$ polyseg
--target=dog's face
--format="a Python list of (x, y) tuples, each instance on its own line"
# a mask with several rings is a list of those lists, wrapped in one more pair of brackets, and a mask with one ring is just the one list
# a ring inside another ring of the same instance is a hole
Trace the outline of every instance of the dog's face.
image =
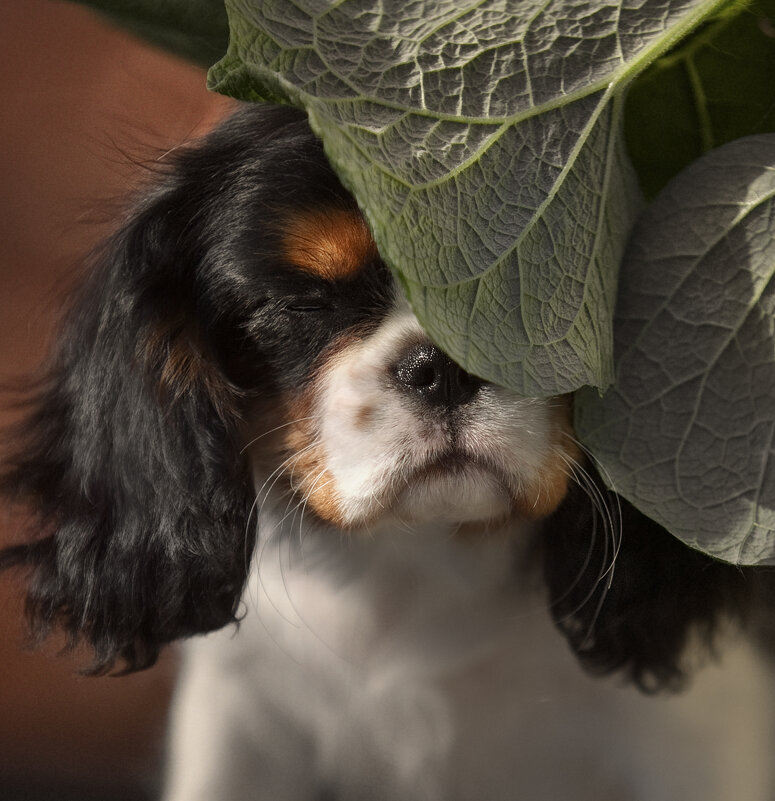
[(564, 497), (575, 449), (570, 433), (568, 401), (523, 399), (466, 374), (430, 342), (400, 296), (353, 198), (341, 185), (302, 114), (292, 109), (251, 108), (243, 110), (197, 145), (178, 151), (100, 255), (60, 336), (61, 342), (43, 383), (35, 387), (14, 463), (0, 478), (0, 492), (22, 499), (38, 511), (38, 529), (29, 542), (0, 556), (0, 565), (23, 562), (33, 567), (28, 601), (32, 617), (42, 628), (62, 623), (75, 639), (85, 636), (95, 646), (99, 670), (121, 656), (131, 668), (149, 664), (163, 642), (222, 626), (235, 618), (255, 538), (250, 512), (272, 493), (333, 528), (377, 532), (382, 524), (490, 528), (546, 517)]
[[(399, 293), (352, 198), (342, 187), (300, 111), (249, 107), (197, 145), (179, 150), (109, 243), (99, 252), (43, 378), (32, 386), (13, 456), (0, 473), (0, 495), (22, 501), (36, 513), (28, 541), (0, 552), (0, 568), (21, 564), (29, 569), (28, 610), (34, 628), (44, 633), (56, 625), (95, 647), (95, 670), (108, 670), (119, 658), (129, 670), (150, 665), (166, 642), (222, 627), (236, 618), (255, 540), (252, 511), (271, 496), (332, 528), (378, 535), (385, 526), (412, 527), (418, 535), (440, 523), (449, 531), (517, 531), (522, 521), (538, 521), (547, 582), (557, 623), (589, 663), (607, 670), (629, 665), (636, 680), (652, 672), (663, 683), (676, 674), (681, 645), (693, 620), (710, 629), (724, 597), (717, 568), (704, 566), (702, 586), (686, 566), (696, 557), (618, 500), (614, 517), (609, 494), (576, 461), (568, 398), (528, 399), (480, 380), (462, 370), (429, 341)], [(660, 576), (669, 569), (687, 600), (679, 616), (661, 593)], [(613, 542), (623, 514), (629, 515), (627, 536)], [(659, 636), (645, 637), (641, 621), (650, 617)]]
[[(323, 205), (290, 212), (280, 227), (276, 272), (264, 280), (282, 285), (292, 279), (296, 290), (279, 299), (270, 314), (283, 319), (290, 340), (277, 340), (278, 354), (270, 360), (287, 368), (278, 397), (261, 398), (251, 428), (251, 445), (259, 492), (269, 487), (287, 489), (303, 498), (306, 509), (329, 523), (348, 529), (378, 526), (383, 523), (447, 523), (490, 527), (513, 518), (540, 519), (554, 510), (565, 494), (576, 451), (570, 432), (568, 399), (531, 400), (479, 380), (462, 370), (429, 340), (397, 290), (356, 207)], [(266, 343), (260, 318), (253, 328), (258, 343)]]
[[(194, 387), (206, 387), (216, 409), (230, 408), (229, 387), (238, 391), (240, 449), (250, 454), (258, 492), (294, 493), (309, 513), (348, 531), (389, 522), (440, 522), (488, 527), (516, 518), (537, 520), (552, 512), (565, 494), (576, 450), (570, 432), (568, 399), (530, 400), (481, 381), (463, 371), (430, 342), (400, 294), (353, 199), (341, 185), (306, 123), (292, 112), (273, 112), (287, 123), (269, 132), (260, 129), (269, 113), (249, 109), (184, 158), (183, 180), (190, 183), (169, 215), (181, 218), (183, 232), (175, 232), (171, 267), (148, 307), (153, 317), (144, 359), (157, 367), (169, 397), (182, 397)], [(157, 199), (153, 226), (164, 210)]]

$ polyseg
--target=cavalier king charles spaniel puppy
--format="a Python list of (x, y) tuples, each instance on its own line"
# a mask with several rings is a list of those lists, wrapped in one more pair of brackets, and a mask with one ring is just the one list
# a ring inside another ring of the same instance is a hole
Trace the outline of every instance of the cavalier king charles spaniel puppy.
[(57, 628), (92, 647), (91, 672), (140, 670), (152, 664), (165, 644), (188, 638), (171, 722), (166, 801), (607, 801), (762, 801), (770, 797), (773, 701), (770, 674), (753, 637), (737, 637), (683, 694), (654, 692), (677, 689), (719, 628), (745, 616), (751, 632), (767, 600), (766, 573), (723, 565), (684, 546), (606, 489), (572, 435), (570, 398), (528, 399), (466, 373), (430, 341), (403, 300), (353, 199), (336, 177), (301, 111), (259, 105), (243, 108), (201, 142), (176, 151), (90, 266), (46, 371), (28, 391), (26, 412), (0, 480), (3, 495), (35, 512), (28, 537), (1, 553), (0, 566), (25, 570), (31, 627), (40, 637)]

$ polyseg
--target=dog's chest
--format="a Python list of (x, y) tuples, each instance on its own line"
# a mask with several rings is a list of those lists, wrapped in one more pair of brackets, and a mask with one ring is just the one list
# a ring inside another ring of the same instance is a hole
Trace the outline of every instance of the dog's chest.
[[(535, 722), (546, 719), (546, 705), (557, 702), (556, 693), (561, 684), (547, 675), (545, 645), (563, 650), (560, 641), (545, 637), (546, 613), (540, 603), (531, 604), (529, 589), (516, 584), (512, 542), (454, 544), (441, 537), (418, 541), (415, 534), (402, 533), (393, 539), (329, 548), (310, 540), (302, 548), (282, 539), (267, 545), (260, 553), (248, 596), (254, 618), (249, 624), (261, 648), (259, 683), (264, 693), (284, 700), (285, 712), (317, 741), (321, 773), (362, 791), (378, 783), (387, 798), (406, 798), (411, 786), (423, 799), (446, 798), (449, 769), (470, 761), (477, 752), (488, 762), (494, 759), (493, 748), (512, 748), (515, 730), (523, 733), (524, 747), (529, 747)], [(522, 723), (504, 715), (504, 709), (516, 709)]]
[[(262, 542), (245, 599), (247, 613), (238, 637), (225, 641), (217, 651), (218, 666), (240, 683), (240, 713), (247, 716), (257, 751), (271, 750), (282, 732), (294, 732), (303, 742), (309, 769), (341, 799), (451, 801), (475, 798), (586, 801), (684, 798), (725, 799), (729, 788), (745, 780), (752, 800), (760, 798), (767, 776), (735, 768), (742, 749), (761, 749), (770, 725), (754, 700), (762, 688), (762, 674), (747, 651), (726, 661), (726, 671), (707, 670), (694, 693), (678, 698), (651, 698), (585, 676), (550, 622), (541, 593), (516, 580), (512, 542), (454, 545), (440, 537), (420, 542), (410, 534), (347, 546), (285, 531)], [(718, 715), (712, 710), (722, 702), (726, 711)]]

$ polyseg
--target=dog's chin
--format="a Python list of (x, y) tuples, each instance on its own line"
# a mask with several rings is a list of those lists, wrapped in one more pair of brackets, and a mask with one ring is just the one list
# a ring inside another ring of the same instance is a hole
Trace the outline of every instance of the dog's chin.
[(451, 469), (438, 467), (427, 468), (417, 473), (403, 490), (399, 492), (390, 508), (398, 519), (409, 523), (490, 526), (507, 520), (513, 513), (514, 506), (510, 492), (504, 484), (492, 471), (475, 464), (460, 464)]

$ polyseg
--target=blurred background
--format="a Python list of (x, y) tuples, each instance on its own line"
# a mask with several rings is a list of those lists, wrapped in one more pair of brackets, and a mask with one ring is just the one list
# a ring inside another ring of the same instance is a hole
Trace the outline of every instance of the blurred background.
[[(0, 5), (0, 62), (3, 78), (0, 95), (0, 385), (36, 367), (43, 358), (64, 289), (76, 278), (84, 254), (110, 229), (116, 202), (148, 175), (142, 165), (208, 129), (230, 109), (230, 102), (205, 90), (205, 72), (153, 49), (114, 29), (82, 6), (50, 0), (1, 0)], [(144, 801), (155, 798), (164, 743), (164, 723), (177, 660), (171, 651), (153, 670), (127, 677), (86, 678), (77, 672), (88, 663), (86, 654), (61, 655), (56, 641), (35, 652), (26, 651), (18, 580), (6, 574), (0, 577), (0, 800), (5, 801)], [(0, 545), (14, 541), (19, 528), (9, 510), (0, 508)], [(0, 395), (0, 427), (14, 419), (5, 397)]]

